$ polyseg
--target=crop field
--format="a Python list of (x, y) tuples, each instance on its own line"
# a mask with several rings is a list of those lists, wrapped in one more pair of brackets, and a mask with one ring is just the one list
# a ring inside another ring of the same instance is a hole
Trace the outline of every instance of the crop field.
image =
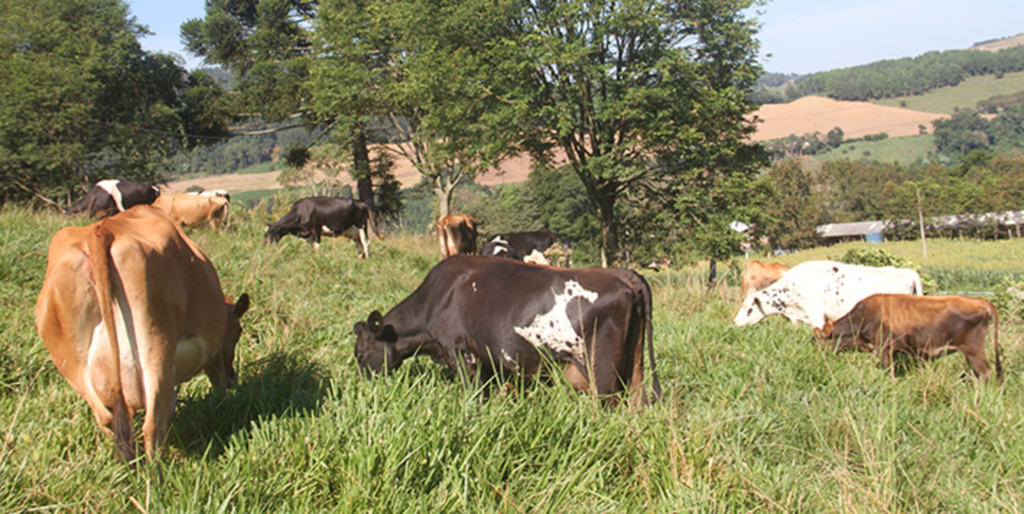
[[(977, 383), (958, 354), (930, 362), (901, 361), (894, 379), (869, 354), (835, 353), (814, 343), (810, 328), (775, 319), (740, 329), (730, 324), (739, 302), (737, 287), (725, 285), (708, 290), (693, 270), (647, 274), (654, 292), (655, 355), (665, 398), (646, 410), (604, 409), (593, 397), (572, 392), (562, 383), (502, 387), (489, 401), (429, 359), (409, 360), (391, 377), (360, 379), (353, 354), (352, 326), (375, 309), (387, 311), (412, 291), (438, 259), (435, 240), (402, 235), (372, 241), (370, 260), (357, 260), (355, 245), (345, 239), (326, 240), (319, 252), (290, 236), (274, 247), (262, 245), (264, 225), (237, 217), (223, 233), (201, 230), (189, 232), (216, 264), (226, 295), (251, 294), (253, 306), (245, 317), (238, 352), (239, 384), (225, 393), (212, 393), (203, 376), (179, 387), (177, 408), (160, 464), (129, 467), (115, 461), (112, 440), (100, 432), (89, 409), (57, 372), (34, 328), (34, 303), (42, 283), (49, 237), (70, 221), (62, 216), (7, 208), (0, 215), (0, 512), (667, 512), (690, 511), (1011, 512), (1024, 510), (1024, 355), (1021, 320), (1002, 317), (998, 335), (1006, 377), (1002, 387)], [(1024, 254), (1019, 244), (929, 241), (929, 265), (965, 269), (1020, 270)], [(840, 246), (785, 256), (789, 263), (846, 253)]]

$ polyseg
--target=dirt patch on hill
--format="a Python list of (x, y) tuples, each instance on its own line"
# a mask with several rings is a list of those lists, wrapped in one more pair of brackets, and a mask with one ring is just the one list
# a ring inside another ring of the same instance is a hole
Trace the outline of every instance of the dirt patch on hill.
[(974, 46), (969, 49), (996, 51), (1017, 46), (1024, 45), (1024, 34), (1020, 34), (1016, 36)]
[(864, 102), (839, 101), (822, 97), (812, 96), (802, 98), (791, 103), (763, 105), (755, 114), (764, 121), (758, 124), (758, 130), (752, 138), (756, 141), (765, 141), (782, 138), (794, 134), (798, 136), (818, 132), (824, 135), (837, 126), (842, 129), (845, 138), (856, 138), (871, 134), (886, 133), (891, 137), (918, 135), (922, 124), (930, 132), (933, 120), (940, 118), (949, 118), (949, 115), (910, 110), (905, 108), (882, 106)]
[[(189, 187), (198, 186), (205, 190), (224, 189), (233, 193), (266, 189), (280, 189), (282, 185), (277, 181), (280, 171), (250, 174), (230, 174), (173, 181), (164, 188), (170, 192), (185, 192)], [(524, 155), (505, 161), (500, 167), (490, 170), (475, 179), (478, 184), (492, 186), (525, 182), (531, 170), (533, 160)], [(404, 188), (413, 186), (419, 183), (421, 176), (408, 160), (401, 159), (396, 161), (394, 171), (396, 178)], [(356, 183), (349, 179), (347, 183), (354, 188)], [(323, 180), (327, 176), (320, 174), (317, 180)], [(342, 174), (347, 180), (347, 174)]]

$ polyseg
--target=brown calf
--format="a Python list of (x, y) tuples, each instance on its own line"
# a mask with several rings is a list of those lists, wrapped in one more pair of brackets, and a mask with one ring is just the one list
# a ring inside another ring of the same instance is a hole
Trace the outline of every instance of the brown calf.
[(927, 297), (896, 294), (876, 294), (863, 299), (845, 316), (833, 322), (828, 321), (822, 329), (815, 329), (815, 335), (821, 340), (829, 340), (837, 351), (854, 349), (874, 353), (885, 367), (892, 368), (892, 354), (902, 352), (927, 360), (943, 356), (954, 351), (961, 351), (976, 375), (987, 382), (991, 369), (985, 355), (985, 341), (989, 321), (994, 323), (993, 339), (997, 380), (1003, 381), (998, 341), (998, 313), (995, 307), (987, 300), (958, 296)]
[(483, 224), (465, 213), (456, 215), (447, 215), (440, 218), (437, 224), (437, 229), (442, 259), (459, 254), (472, 255), (476, 253), (477, 227)]

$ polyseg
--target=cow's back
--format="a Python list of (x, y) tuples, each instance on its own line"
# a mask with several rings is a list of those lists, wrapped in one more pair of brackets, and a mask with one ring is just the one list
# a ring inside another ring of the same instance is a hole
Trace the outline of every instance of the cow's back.
[(225, 219), (229, 200), (221, 196), (204, 196), (185, 193), (160, 195), (152, 205), (161, 210), (173, 220), (187, 226), (199, 226), (205, 223), (215, 224), (213, 222)]

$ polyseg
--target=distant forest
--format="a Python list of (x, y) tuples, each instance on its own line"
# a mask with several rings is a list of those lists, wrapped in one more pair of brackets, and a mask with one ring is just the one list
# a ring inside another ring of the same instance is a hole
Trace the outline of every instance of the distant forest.
[[(994, 75), (998, 78), (1007, 73), (1024, 71), (1024, 45), (994, 52), (979, 50), (964, 50), (934, 51), (915, 57), (879, 61), (871, 64), (836, 70), (826, 71), (802, 76), (776, 73), (765, 74), (759, 82), (763, 88), (751, 93), (751, 99), (757, 103), (785, 103), (808, 95), (823, 95), (837, 100), (866, 101), (922, 94), (938, 88), (957, 85), (967, 78), (973, 76)], [(789, 82), (782, 93), (777, 90)]]
[(188, 152), (182, 152), (173, 157), (167, 175), (171, 177), (219, 175), (233, 173), (251, 166), (277, 161), (281, 154), (293, 143), (308, 145), (319, 137), (319, 131), (310, 132), (303, 126), (279, 131), (253, 135), (244, 135), (233, 137), (212, 145), (200, 147)]

